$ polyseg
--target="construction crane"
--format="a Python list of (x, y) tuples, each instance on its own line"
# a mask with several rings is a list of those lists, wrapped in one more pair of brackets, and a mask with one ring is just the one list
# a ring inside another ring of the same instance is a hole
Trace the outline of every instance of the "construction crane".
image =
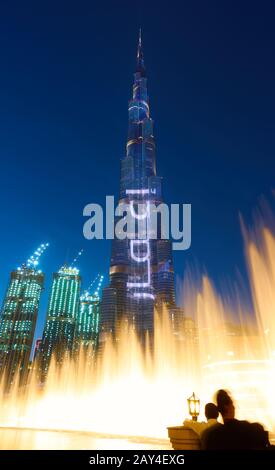
[(39, 263), (40, 258), (41, 256), (48, 247), (49, 245), (49, 243), (42, 243), (33, 254), (28, 259), (26, 264), (28, 268), (36, 268)]
[(99, 297), (100, 296), (101, 288), (102, 290), (102, 285), (104, 277), (103, 275), (99, 275), (98, 273), (99, 278), (98, 283), (93, 295), (96, 297)]
[[(104, 277), (104, 276), (99, 273), (95, 277), (88, 287), (84, 294), (84, 297), (92, 297), (99, 298), (100, 294), (100, 290), (102, 289), (102, 285)], [(95, 287), (94, 288), (94, 289), (91, 288)]]
[(73, 267), (78, 259), (82, 256), (84, 250), (82, 248), (77, 254), (74, 259), (70, 266)]

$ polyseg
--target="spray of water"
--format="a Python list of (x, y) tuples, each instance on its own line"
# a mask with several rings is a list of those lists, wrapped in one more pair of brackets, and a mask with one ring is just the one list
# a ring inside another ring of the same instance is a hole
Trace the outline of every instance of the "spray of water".
[(104, 432), (114, 434), (162, 437), (167, 435), (166, 426), (180, 424), (188, 414), (186, 398), (194, 391), (200, 397), (202, 405), (208, 401), (212, 401), (215, 390), (225, 387), (231, 391), (236, 401), (238, 417), (262, 422), (270, 431), (275, 429), (275, 407), (272, 391), (275, 385), (275, 239), (271, 230), (264, 226), (251, 233), (244, 230), (247, 264), (253, 301), (254, 317), (248, 314), (240, 299), (235, 298), (234, 309), (226, 297), (219, 296), (208, 277), (203, 276), (199, 286), (187, 277), (185, 293), (185, 309), (187, 317), (192, 317), (197, 327), (190, 330), (188, 320), (183, 321), (180, 330), (176, 335), (167, 310), (155, 316), (154, 354), (147, 348), (144, 354), (133, 331), (125, 326), (117, 342), (107, 341), (102, 353), (95, 364), (87, 360), (82, 350), (77, 360), (67, 360), (60, 371), (52, 360), (47, 383), (42, 391), (37, 385), (34, 373), (31, 377), (28, 387), (20, 393), (16, 382), (8, 397), (4, 397), (3, 388), (0, 413), (0, 424), (5, 426), (47, 429), (59, 429)]

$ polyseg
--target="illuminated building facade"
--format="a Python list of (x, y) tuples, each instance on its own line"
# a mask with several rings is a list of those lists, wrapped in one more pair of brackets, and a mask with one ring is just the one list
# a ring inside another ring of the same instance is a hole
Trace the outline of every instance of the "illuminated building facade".
[(46, 376), (52, 356), (54, 355), (58, 365), (63, 362), (64, 357), (72, 354), (76, 322), (79, 306), (81, 280), (78, 268), (63, 266), (58, 272), (53, 274), (53, 280), (47, 312), (46, 322), (43, 334), (41, 350), (41, 361), (40, 368), (42, 375), (42, 381)]
[(93, 294), (90, 294), (88, 289), (80, 298), (80, 301), (78, 313), (76, 321), (75, 338), (75, 346), (74, 348), (77, 352), (80, 348), (85, 348), (90, 349), (94, 351), (97, 350), (99, 337), (100, 302), (101, 304), (100, 292), (103, 279), (103, 276), (100, 276), (98, 284)]
[(11, 272), (9, 285), (4, 300), (1, 314), (0, 325), (0, 376), (4, 376), (4, 381), (7, 390), (15, 379), (16, 374), (19, 373), (20, 384), (23, 385), (27, 379), (29, 362), (37, 319), (40, 299), (44, 283), (44, 274), (37, 267), (41, 255), (49, 244), (42, 244), (28, 262), (17, 269)]
[(98, 342), (99, 326), (100, 304), (100, 298), (86, 293), (80, 297), (80, 303), (79, 310), (77, 318), (75, 334), (75, 351), (82, 347), (87, 348), (91, 347), (96, 350)]
[[(141, 39), (140, 35), (138, 45), (136, 71), (134, 75), (133, 95), (128, 108), (129, 115), (128, 136), (126, 147), (126, 154), (121, 161), (120, 194), (119, 204), (126, 204), (130, 209), (134, 230), (134, 237), (122, 239), (117, 238), (113, 239), (110, 269), (110, 285), (103, 290), (102, 307), (102, 321), (101, 328), (102, 332), (114, 331), (122, 319), (133, 325), (140, 339), (144, 341), (147, 331), (150, 336), (153, 332), (154, 310), (155, 305), (164, 303), (168, 306), (173, 306), (175, 302), (174, 293), (174, 276), (171, 243), (169, 239), (161, 239), (159, 226), (154, 240), (147, 229), (152, 206), (158, 207), (162, 202), (162, 180), (156, 172), (155, 142), (153, 132), (153, 121), (150, 115), (149, 102), (147, 90), (147, 81), (144, 63)], [(143, 221), (143, 234), (140, 230), (140, 221)]]

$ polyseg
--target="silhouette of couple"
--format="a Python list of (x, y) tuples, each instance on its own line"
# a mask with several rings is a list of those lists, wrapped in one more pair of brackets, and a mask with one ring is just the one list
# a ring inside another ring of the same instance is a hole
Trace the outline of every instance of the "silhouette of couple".
[[(205, 415), (207, 419), (207, 423), (195, 423), (191, 424), (186, 420), (184, 424), (192, 428), (200, 436), (202, 449), (209, 450), (228, 450), (233, 449), (237, 450), (268, 449), (272, 448), (269, 442), (268, 433), (260, 423), (252, 423), (235, 419), (235, 407), (232, 399), (227, 391), (223, 390), (218, 390), (216, 397), (217, 406), (213, 403), (208, 403), (205, 407)], [(224, 424), (219, 423), (217, 419), (220, 412)]]

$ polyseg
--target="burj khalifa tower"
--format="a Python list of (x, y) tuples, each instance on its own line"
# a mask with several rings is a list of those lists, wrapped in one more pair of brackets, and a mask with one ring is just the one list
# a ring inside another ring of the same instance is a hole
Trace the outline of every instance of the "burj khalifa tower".
[[(157, 229), (153, 238), (148, 227), (148, 222), (154, 211), (149, 209), (154, 207), (156, 213), (162, 202), (162, 178), (156, 174), (156, 147), (153, 130), (153, 121), (151, 117), (147, 87), (147, 78), (144, 61), (141, 34), (140, 30), (137, 50), (136, 67), (134, 75), (133, 92), (128, 107), (128, 136), (125, 155), (121, 160), (120, 187), (119, 203), (128, 206), (133, 220), (134, 233), (123, 239), (116, 236), (112, 242), (112, 250), (109, 274), (111, 283), (103, 290), (101, 313), (101, 332), (116, 334), (124, 321), (133, 326), (141, 342), (145, 341), (146, 336), (153, 337), (154, 327), (154, 309), (164, 304), (169, 308), (175, 306), (174, 275), (171, 241), (167, 238), (161, 238), (161, 230), (159, 226), (159, 214), (157, 214)], [(138, 228), (142, 222), (147, 228), (141, 236)]]

